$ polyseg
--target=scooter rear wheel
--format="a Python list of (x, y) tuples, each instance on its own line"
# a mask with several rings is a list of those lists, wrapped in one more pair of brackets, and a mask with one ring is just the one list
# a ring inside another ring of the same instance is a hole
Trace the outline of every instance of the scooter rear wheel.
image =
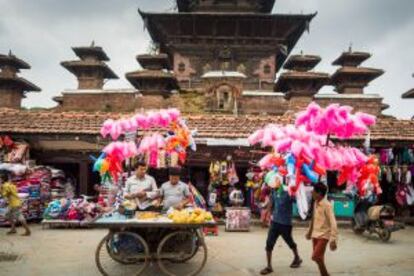
[(391, 236), (391, 231), (390, 231), (387, 229), (382, 229), (379, 233), (379, 235), (380, 239), (384, 242), (388, 242), (390, 240)]

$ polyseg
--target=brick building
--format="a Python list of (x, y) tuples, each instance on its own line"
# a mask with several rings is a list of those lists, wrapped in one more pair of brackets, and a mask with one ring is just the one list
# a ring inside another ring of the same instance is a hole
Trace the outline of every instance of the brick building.
[[(190, 128), (198, 128), (197, 142), (200, 148), (189, 156), (189, 167), (195, 172), (201, 173), (201, 178), (208, 179), (206, 167), (212, 159), (223, 159), (230, 154), (240, 168), (247, 168), (249, 160), (256, 159), (262, 154), (251, 150), (246, 143), (247, 135), (270, 122), (285, 124), (293, 121), (293, 113), (314, 101), (323, 106), (333, 103), (351, 105), (358, 111), (363, 111), (379, 116), (378, 124), (371, 131), (372, 146), (411, 146), (414, 142), (414, 121), (397, 119), (381, 114), (388, 106), (379, 94), (364, 94), (364, 88), (373, 80), (383, 74), (382, 70), (360, 66), (371, 54), (349, 50), (341, 54), (332, 64), (339, 68), (332, 76), (314, 69), (321, 60), (319, 56), (300, 53), (291, 55), (295, 45), (317, 14), (295, 15), (271, 14), (275, 0), (196, 1), (177, 0), (178, 13), (150, 13), (138, 11), (157, 48), (156, 54), (139, 54), (136, 58), (143, 69), (125, 73), (125, 77), (131, 84), (130, 88), (104, 89), (105, 81), (118, 78), (105, 62), (110, 60), (102, 48), (93, 43), (89, 46), (71, 48), (79, 59), (60, 63), (78, 79), (78, 88), (63, 91), (54, 100), (58, 103), (55, 108), (45, 111), (29, 111), (20, 109), (20, 102), (26, 91), (41, 91), (38, 87), (15, 75), (21, 69), (29, 69), (29, 65), (12, 55), (0, 55), (0, 134), (7, 134), (30, 143), (32, 155), (38, 162), (72, 170), (77, 174), (81, 193), (90, 193), (98, 177), (91, 173), (89, 155), (98, 153), (108, 141), (101, 138), (99, 134), (100, 126), (105, 119), (121, 117), (145, 109), (177, 107), (184, 113)], [(336, 93), (320, 94), (320, 89), (327, 85), (332, 86)], [(365, 137), (361, 137), (349, 142), (360, 144)], [(278, 79), (275, 74), (283, 69)]]

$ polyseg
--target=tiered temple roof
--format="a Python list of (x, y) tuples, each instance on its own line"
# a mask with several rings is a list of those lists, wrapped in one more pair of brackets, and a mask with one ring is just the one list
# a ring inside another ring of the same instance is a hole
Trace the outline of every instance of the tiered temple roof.
[(371, 81), (381, 76), (384, 72), (384, 70), (365, 67), (360, 67), (360, 64), (366, 60), (371, 56), (369, 53), (361, 52), (353, 52), (351, 49), (347, 52), (345, 52), (331, 64), (341, 66), (331, 77), (331, 84), (335, 86), (338, 93), (349, 94), (360, 94), (364, 93), (363, 90)]
[(61, 65), (77, 77), (78, 81), (78, 89), (102, 89), (104, 84), (104, 79), (118, 79), (118, 77), (108, 66), (104, 61), (109, 61), (109, 58), (101, 47), (95, 46), (93, 42), (91, 46), (83, 47), (73, 47), (72, 49), (75, 53), (81, 60), (67, 61), (61, 62)]
[(252, 12), (269, 13), (271, 12), (275, 2), (275, 0), (254, 0), (256, 1), (248, 0), (234, 0), (228, 1), (206, 0), (201, 1), (187, 0), (176, 0), (179, 13), (180, 12), (203, 12), (207, 11), (222, 12)]
[(150, 13), (139, 11), (145, 23), (145, 25), (153, 41), (160, 46), (160, 51), (172, 55), (176, 51), (185, 51), (192, 47), (191, 53), (196, 52), (206, 53), (211, 52), (213, 45), (216, 47), (242, 47), (245, 52), (262, 53), (265, 55), (271, 53), (276, 54), (276, 70), (281, 67), (294, 46), (302, 35), (304, 31), (308, 29), (310, 22), (316, 14), (300, 15), (274, 14), (244, 13), (219, 13), (215, 12), (193, 13)]
[(37, 92), (42, 90), (39, 87), (25, 79), (18, 76), (17, 73), (20, 72), (20, 69), (30, 69), (30, 65), (24, 61), (18, 58), (14, 55), (10, 51), (8, 55), (0, 54), (0, 106), (16, 108), (20, 108), (21, 100), (25, 95), (26, 92)]
[(411, 89), (403, 94), (402, 97), (403, 99), (407, 99), (414, 98), (414, 88), (412, 89)]
[(313, 96), (325, 85), (329, 84), (329, 74), (326, 73), (310, 72), (321, 60), (320, 56), (310, 55), (305, 55), (302, 54), (298, 55), (292, 55), (287, 61), (284, 68), (290, 70), (282, 73), (275, 85), (275, 91), (284, 92), (289, 99), (292, 95), (306, 96)]
[(169, 69), (171, 67), (168, 58), (167, 54), (162, 54), (150, 55), (147, 54), (143, 55), (138, 55), (136, 58), (137, 60), (144, 69), (131, 72), (124, 74), (129, 82), (144, 95), (159, 94), (166, 96), (170, 95), (172, 91), (180, 89), (178, 85), (177, 80), (174, 75)]

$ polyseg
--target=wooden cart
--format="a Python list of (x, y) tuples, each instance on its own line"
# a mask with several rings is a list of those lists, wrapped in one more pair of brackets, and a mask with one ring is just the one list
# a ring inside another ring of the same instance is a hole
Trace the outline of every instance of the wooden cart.
[(153, 220), (146, 220), (128, 219), (124, 216), (114, 212), (114, 214), (106, 215), (90, 223), (89, 226), (93, 228), (102, 228), (109, 229), (109, 232), (100, 242), (96, 250), (95, 258), (96, 264), (100, 272), (104, 275), (142, 275), (149, 264), (157, 263), (162, 272), (168, 275), (197, 275), (205, 266), (207, 259), (207, 249), (201, 229), (206, 226), (214, 226), (216, 222), (211, 222), (200, 224), (176, 224), (164, 217)]

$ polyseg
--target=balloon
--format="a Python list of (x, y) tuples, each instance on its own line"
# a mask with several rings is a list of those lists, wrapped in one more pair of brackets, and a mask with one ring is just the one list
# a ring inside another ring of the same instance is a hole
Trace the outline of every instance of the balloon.
[(312, 170), (318, 174), (318, 175), (322, 176), (326, 174), (326, 170), (321, 166), (315, 162), (314, 162), (312, 166)]
[(313, 171), (312, 170), (308, 164), (303, 164), (302, 166), (302, 170), (304, 174), (307, 178), (308, 179), (313, 183), (319, 182), (318, 181), (318, 174)]
[(296, 160), (293, 154), (288, 154), (285, 159), (287, 170), (289, 176), (293, 176), (295, 173), (295, 168)]
[(275, 170), (271, 170), (273, 171), (270, 171), (265, 175), (264, 180), (267, 185), (271, 187), (274, 185), (274, 181), (276, 176), (277, 176), (277, 171)]

